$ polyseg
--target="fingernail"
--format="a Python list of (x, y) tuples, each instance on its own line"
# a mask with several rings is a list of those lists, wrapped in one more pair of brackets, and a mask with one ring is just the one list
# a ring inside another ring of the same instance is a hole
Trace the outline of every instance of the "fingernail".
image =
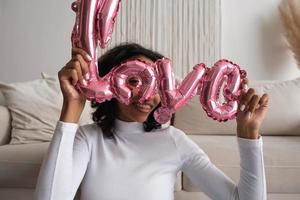
[(89, 80), (90, 78), (90, 74), (88, 73), (87, 72), (84, 76), (86, 80)]
[(243, 104), (240, 106), (240, 110), (243, 111), (244, 111), (245, 107), (245, 105)]
[(93, 59), (89, 56), (91, 55), (86, 54), (87, 59), (90, 61)]
[(248, 85), (246, 83), (244, 86), (244, 90), (248, 90)]
[(87, 86), (87, 84), (86, 80), (83, 79), (82, 82), (84, 86)]

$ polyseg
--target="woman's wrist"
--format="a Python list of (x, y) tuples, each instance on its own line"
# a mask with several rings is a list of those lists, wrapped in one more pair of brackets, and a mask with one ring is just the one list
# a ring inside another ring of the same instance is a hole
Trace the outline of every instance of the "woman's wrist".
[(61, 112), (60, 119), (58, 120), (65, 122), (74, 123), (78, 123), (82, 112), (84, 108), (85, 103), (72, 102), (65, 102), (64, 100)]
[(250, 139), (259, 139), (260, 135), (259, 136), (259, 131), (257, 130), (249, 130), (244, 127), (242, 128), (237, 128), (237, 136), (241, 138)]

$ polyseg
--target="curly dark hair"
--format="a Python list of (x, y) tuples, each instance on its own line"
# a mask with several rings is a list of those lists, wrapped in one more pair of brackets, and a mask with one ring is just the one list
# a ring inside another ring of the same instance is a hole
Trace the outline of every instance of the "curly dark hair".
[[(157, 52), (145, 48), (138, 44), (134, 43), (123, 43), (113, 48), (108, 51), (98, 59), (98, 66), (102, 66), (98, 70), (99, 76), (103, 77), (105, 75), (111, 71), (114, 67), (131, 58), (137, 56), (144, 56), (148, 58), (154, 62), (164, 57), (164, 56)], [(113, 98), (109, 101), (107, 101), (100, 103), (93, 101), (91, 103), (92, 108), (97, 108), (92, 114), (92, 118), (95, 123), (101, 128), (105, 138), (114, 139), (114, 129), (117, 107), (117, 100)], [(161, 128), (161, 125), (155, 121), (153, 114), (156, 109), (161, 105), (159, 104), (149, 115), (146, 121), (143, 123), (145, 132), (149, 132), (153, 130), (153, 129), (157, 129)], [(171, 120), (171, 124), (173, 125), (174, 115)]]

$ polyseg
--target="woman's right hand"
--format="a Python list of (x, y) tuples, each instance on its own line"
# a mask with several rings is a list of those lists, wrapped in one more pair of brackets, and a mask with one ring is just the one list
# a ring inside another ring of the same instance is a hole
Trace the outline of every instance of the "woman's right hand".
[(77, 122), (79, 119), (82, 111), (83, 111), (86, 100), (86, 97), (78, 91), (75, 86), (79, 80), (83, 85), (86, 85), (89, 78), (89, 71), (88, 67), (90, 60), (91, 62), (91, 57), (83, 50), (79, 48), (72, 48), (72, 59), (58, 72), (58, 76), (61, 90), (63, 95), (63, 106), (61, 115), (60, 120), (67, 122)]
[(63, 94), (64, 102), (76, 102), (80, 103), (85, 102), (85, 98), (83, 94), (79, 93), (76, 89), (75, 86), (79, 80), (82, 84), (86, 85), (89, 78), (89, 71), (88, 66), (91, 59), (89, 55), (83, 50), (79, 48), (72, 48), (72, 59), (58, 72), (58, 76), (62, 93)]

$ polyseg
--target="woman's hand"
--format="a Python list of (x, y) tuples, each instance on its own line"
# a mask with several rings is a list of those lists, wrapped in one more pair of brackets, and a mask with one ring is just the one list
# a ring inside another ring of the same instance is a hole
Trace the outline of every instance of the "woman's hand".
[(237, 136), (242, 138), (251, 139), (258, 139), (260, 135), (259, 132), (260, 127), (265, 117), (265, 115), (268, 109), (268, 99), (269, 99), (267, 94), (264, 94), (260, 97), (258, 96), (253, 88), (251, 88), (247, 90), (245, 87), (248, 82), (247, 78), (243, 84), (244, 88), (244, 89), (240, 97), (240, 102), (239, 109), (237, 115), (236, 122), (237, 120)]
[(88, 62), (90, 62), (91, 58), (84, 50), (77, 48), (72, 48), (72, 59), (58, 72), (58, 76), (60, 84), (60, 86), (63, 96), (64, 101), (63, 102), (63, 106), (61, 115), (60, 120), (67, 122), (77, 122), (79, 119), (84, 107), (86, 100), (85, 96), (77, 91), (75, 87), (78, 81), (85, 85), (87, 84), (86, 80), (90, 79), (89, 78)]

